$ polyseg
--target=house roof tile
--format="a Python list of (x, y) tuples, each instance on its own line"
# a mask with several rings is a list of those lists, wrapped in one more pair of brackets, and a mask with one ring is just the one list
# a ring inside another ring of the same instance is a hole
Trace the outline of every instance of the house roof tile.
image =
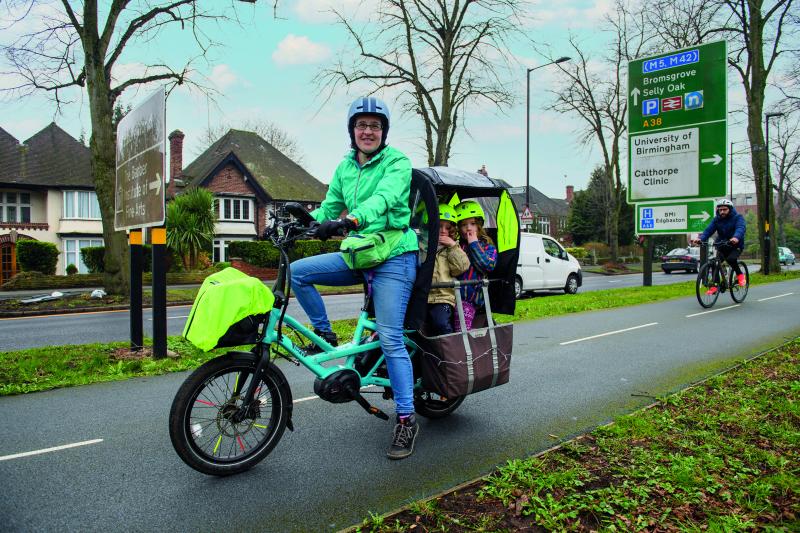
[(58, 188), (70, 187), (87, 188), (95, 188), (91, 167), (91, 154), (88, 148), (75, 139), (53, 122), (20, 145), (14, 137), (0, 128), (0, 182), (6, 185), (35, 186)]
[(183, 175), (188, 186), (199, 186), (204, 182), (223, 160), (231, 154), (235, 155), (253, 177), (271, 198), (279, 200), (320, 201), (324, 199), (326, 192), (326, 186), (256, 133), (231, 129), (183, 170)]

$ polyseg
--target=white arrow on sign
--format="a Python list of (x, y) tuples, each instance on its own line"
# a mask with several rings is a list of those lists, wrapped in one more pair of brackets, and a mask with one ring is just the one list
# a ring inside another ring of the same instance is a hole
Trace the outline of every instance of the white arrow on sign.
[(699, 214), (693, 214), (689, 216), (692, 219), (699, 219), (703, 221), (704, 222), (710, 218), (710, 214), (704, 210)]
[(634, 106), (638, 105), (638, 97), (640, 93), (640, 91), (637, 86), (637, 88), (635, 88), (631, 91), (631, 95), (633, 98), (634, 102)]
[(703, 163), (712, 163), (713, 165), (717, 165), (722, 161), (722, 157), (718, 154), (714, 154), (713, 157), (709, 158), (701, 159), (702, 164)]
[(157, 194), (161, 191), (160, 190), (162, 184), (162, 180), (160, 174), (156, 173), (156, 179), (149, 183), (149, 189), (151, 190), (155, 190)]

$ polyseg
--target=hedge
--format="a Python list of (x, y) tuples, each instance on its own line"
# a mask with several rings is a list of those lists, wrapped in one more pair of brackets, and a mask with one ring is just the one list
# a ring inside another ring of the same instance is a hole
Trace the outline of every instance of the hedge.
[[(233, 241), (228, 245), (228, 257), (237, 257), (254, 266), (266, 268), (277, 268), (279, 259), (279, 252), (270, 241)], [(321, 241), (317, 240), (302, 240), (297, 242), (290, 255), (290, 260), (326, 253), (339, 251), (340, 240)]]
[[(81, 248), (81, 256), (90, 273), (100, 273), (104, 272), (104, 257), (105, 249), (103, 245), (98, 247), (89, 247)], [(143, 272), (150, 272), (152, 267), (152, 245), (145, 244), (143, 247)], [(183, 271), (180, 260), (173, 257), (172, 251), (168, 248), (168, 253), (166, 258), (168, 271), (172, 272)]]
[(22, 271), (33, 272), (38, 272), (51, 275), (55, 274), (59, 253), (55, 244), (47, 242), (24, 239), (18, 241), (16, 245), (17, 261)]

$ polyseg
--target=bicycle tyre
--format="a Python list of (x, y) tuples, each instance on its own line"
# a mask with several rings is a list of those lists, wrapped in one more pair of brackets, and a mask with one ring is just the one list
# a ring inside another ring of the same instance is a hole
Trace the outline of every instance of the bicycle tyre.
[(739, 262), (739, 266), (745, 275), (746, 282), (744, 288), (737, 283), (735, 271), (731, 269), (729, 284), (731, 297), (734, 302), (741, 303), (745, 300), (749, 290), (749, 271), (747, 266), (744, 262)]
[(201, 365), (182, 384), (173, 401), (169, 417), (169, 431), (172, 444), (179, 457), (190, 467), (206, 475), (225, 476), (240, 473), (253, 467), (269, 454), (282, 437), (291, 415), (291, 394), (285, 378), (280, 370), (271, 364), (264, 370), (257, 396), (259, 401), (254, 414), (237, 424), (228, 417), (241, 405), (232, 391), (242, 376), (245, 380), (240, 390), (245, 390), (258, 362), (257, 356), (249, 352), (230, 352)]
[(433, 419), (439, 419), (448, 416), (458, 408), (463, 402), (466, 396), (460, 396), (452, 398), (446, 398), (424, 391), (420, 392), (415, 392), (414, 399), (414, 404), (415, 412), (426, 418)]
[(712, 287), (716, 287), (713, 278), (713, 272), (710, 263), (705, 263), (700, 269), (696, 279), (696, 296), (699, 303), (703, 308), (711, 308), (717, 301), (719, 294), (719, 287), (714, 294), (708, 294), (707, 291)]

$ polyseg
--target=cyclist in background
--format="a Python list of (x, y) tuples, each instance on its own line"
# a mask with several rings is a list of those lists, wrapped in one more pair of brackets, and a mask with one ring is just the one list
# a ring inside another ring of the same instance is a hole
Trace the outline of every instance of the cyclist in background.
[[(746, 231), (746, 223), (744, 217), (736, 211), (732, 202), (727, 199), (722, 199), (717, 202), (716, 215), (708, 226), (701, 234), (699, 238), (691, 241), (695, 244), (705, 243), (716, 232), (718, 241), (728, 241), (717, 247), (718, 258), (725, 260), (733, 269), (737, 276), (737, 283), (741, 286), (746, 286), (746, 277), (742, 272), (737, 260), (744, 248), (744, 238)], [(716, 294), (718, 287), (709, 287), (707, 294)], [(711, 274), (717, 279), (719, 273), (716, 271)]]

